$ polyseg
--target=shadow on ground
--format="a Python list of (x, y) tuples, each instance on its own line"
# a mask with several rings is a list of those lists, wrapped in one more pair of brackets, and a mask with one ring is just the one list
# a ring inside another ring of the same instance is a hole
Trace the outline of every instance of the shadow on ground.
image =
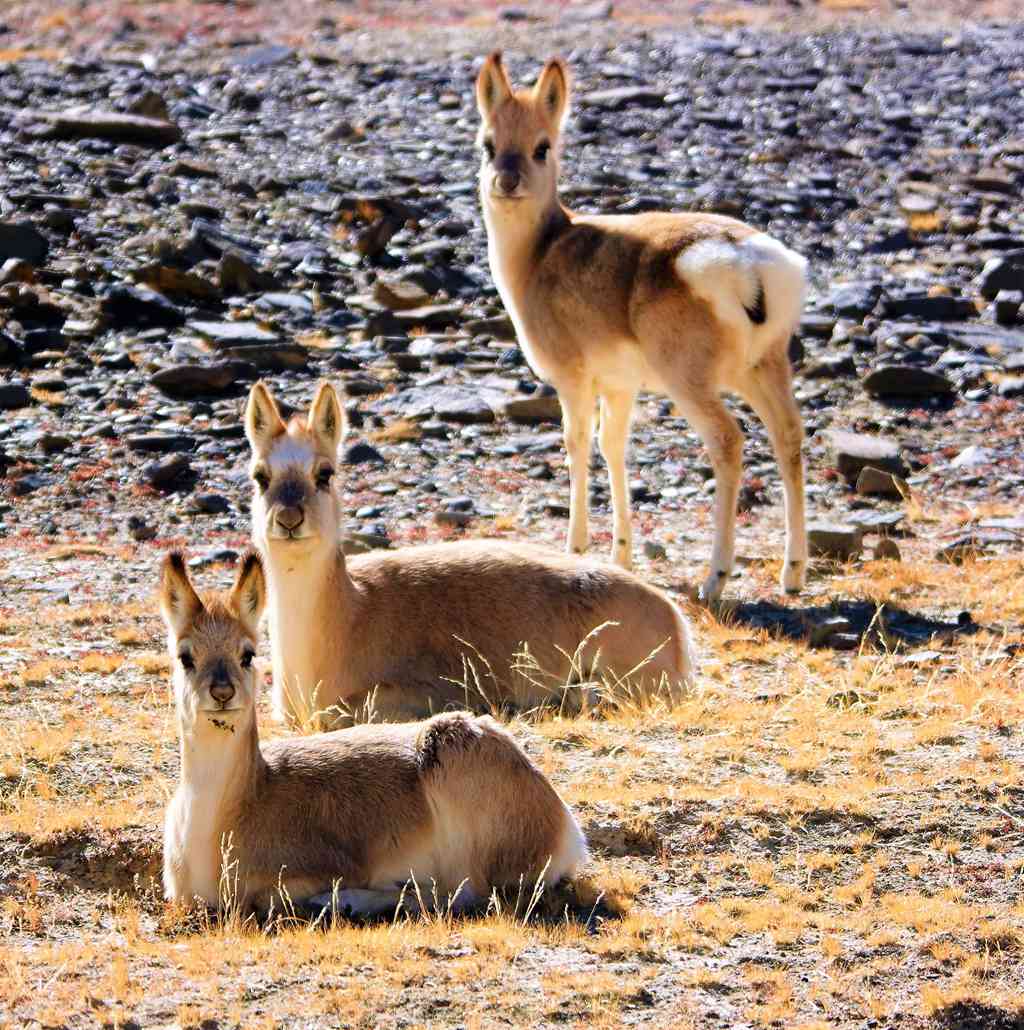
[(951, 1030), (1024, 1030), (1024, 1007), (1013, 1012), (975, 1001), (959, 1001), (935, 1011), (933, 1021), (937, 1026)]
[(907, 611), (898, 607), (861, 600), (836, 600), (827, 605), (803, 607), (784, 606), (770, 601), (740, 602), (723, 609), (722, 621), (752, 629), (765, 629), (775, 636), (836, 649), (853, 649), (864, 643), (878, 645), (888, 650), (904, 647), (917, 647), (929, 643), (943, 643), (957, 636), (973, 634), (981, 629), (965, 611), (954, 621), (946, 621)]

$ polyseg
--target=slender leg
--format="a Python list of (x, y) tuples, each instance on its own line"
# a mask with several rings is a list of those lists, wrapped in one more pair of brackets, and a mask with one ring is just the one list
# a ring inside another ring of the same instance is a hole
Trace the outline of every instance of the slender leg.
[(563, 428), (570, 478), (570, 517), (568, 547), (570, 553), (584, 553), (589, 543), (588, 522), (588, 487), (589, 461), (594, 419), (594, 394), (588, 391), (560, 391), (559, 395), (563, 416)]
[(720, 597), (734, 562), (736, 512), (741, 473), (742, 432), (717, 393), (694, 390), (693, 384), (682, 384), (680, 389), (673, 388), (669, 393), (682, 413), (702, 439), (708, 451), (714, 473), (716, 487), (714, 509), (715, 529), (710, 571), (699, 593), (700, 600), (705, 603), (714, 602)]
[(626, 455), (634, 398), (632, 391), (601, 394), (599, 439), (601, 450), (607, 466), (611, 489), (613, 516), (613, 532), (612, 561), (626, 569), (632, 569), (632, 542), (631, 517), (626, 465)]
[(786, 594), (797, 594), (804, 586), (808, 554), (805, 519), (804, 469), (802, 456), (803, 426), (799, 410), (793, 395), (791, 370), (787, 359), (783, 356), (771, 356), (751, 371), (739, 389), (766, 426), (781, 474), (784, 488), (786, 531), (786, 547), (781, 579), (782, 588)]

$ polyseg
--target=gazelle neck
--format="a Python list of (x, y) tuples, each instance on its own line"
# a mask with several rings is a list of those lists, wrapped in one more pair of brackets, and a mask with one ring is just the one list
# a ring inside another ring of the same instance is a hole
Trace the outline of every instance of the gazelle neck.
[(243, 714), (228, 715), (214, 723), (215, 713), (199, 713), (195, 723), (187, 727), (181, 723), (181, 773), (177, 796), (180, 800), (176, 832), (185, 878), (181, 887), (186, 897), (198, 896), (214, 907), (222, 900), (222, 869), (225, 859), (229, 865), (239, 857), (230, 852), (232, 819), (242, 801), (256, 790), (265, 767), (259, 745), (254, 709)]
[(200, 712), (192, 726), (181, 726), (181, 780), (193, 793), (206, 795), (221, 807), (229, 805), (244, 794), (260, 774), (263, 762), (259, 747), (255, 710), (242, 713), (229, 713), (221, 717), (214, 713)]
[(516, 326), (520, 339), (525, 338), (525, 327), (521, 324), (520, 307), (531, 273), (546, 249), (545, 241), (557, 235), (570, 221), (569, 212), (562, 205), (555, 190), (543, 201), (524, 200), (509, 202), (495, 201), (486, 190), (481, 189), (481, 199), (488, 240), (489, 263), (500, 295)]
[(276, 714), (301, 722), (323, 706), (314, 696), (323, 677), (323, 663), (318, 659), (325, 641), (329, 641), (344, 653), (343, 619), (350, 610), (353, 587), (338, 538), (328, 548), (304, 549), (291, 544), (270, 544), (266, 549), (269, 593), (268, 618), (274, 677), (273, 697)]
[(556, 190), (541, 202), (528, 199), (513, 201), (494, 200), (486, 190), (481, 189), (482, 208), (488, 235), (489, 251), (492, 259), (497, 257), (502, 265), (526, 266), (531, 263), (540, 249), (545, 235), (558, 230), (569, 221), (569, 212), (561, 205)]

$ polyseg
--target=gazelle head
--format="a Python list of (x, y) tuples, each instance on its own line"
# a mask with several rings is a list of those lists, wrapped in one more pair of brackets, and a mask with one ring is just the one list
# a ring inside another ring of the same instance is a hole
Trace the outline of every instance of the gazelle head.
[(230, 591), (200, 598), (191, 583), (182, 552), (175, 551), (165, 556), (161, 571), (160, 605), (167, 628), (177, 709), (184, 727), (194, 727), (202, 714), (215, 725), (232, 727), (241, 714), (254, 711), (258, 686), (254, 658), (256, 653), (259, 621), (266, 601), (266, 585), (260, 557), (255, 551), (247, 552), (240, 564), (234, 585)]
[(340, 518), (339, 501), (332, 487), (337, 463), (337, 451), (346, 429), (344, 412), (337, 393), (330, 384), (321, 382), (306, 419), (296, 415), (286, 425), (267, 386), (260, 380), (251, 389), (245, 414), (245, 429), (252, 451), (250, 473), (254, 483), (252, 510), (254, 540), (260, 547), (335, 546)]
[(477, 104), (482, 121), (478, 136), (481, 152), (480, 187), (485, 204), (513, 208), (527, 200), (542, 207), (554, 201), (557, 183), (559, 139), (568, 106), (569, 78), (566, 66), (559, 58), (548, 60), (532, 89), (515, 91), (510, 83), (499, 52), (488, 56), (478, 75), (476, 83)]

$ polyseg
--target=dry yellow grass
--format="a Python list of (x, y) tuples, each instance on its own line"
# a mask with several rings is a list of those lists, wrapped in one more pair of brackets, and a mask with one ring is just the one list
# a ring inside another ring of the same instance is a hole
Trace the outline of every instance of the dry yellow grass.
[[(852, 1026), (902, 1013), (909, 1025), (986, 1005), (1011, 1014), (1024, 976), (1024, 690), (1024, 661), (1010, 629), (1024, 620), (1024, 565), (1002, 558), (955, 570), (928, 563), (870, 563), (847, 570), (830, 587), (845, 597), (952, 617), (965, 607), (985, 629), (929, 643), (941, 659), (918, 663), (881, 634), (853, 653), (818, 649), (748, 628), (736, 617), (693, 613), (704, 658), (701, 681), (684, 703), (602, 707), (580, 718), (553, 713), (516, 719), (513, 727), (580, 816), (595, 856), (571, 897), (549, 899), (526, 924), (512, 906), (485, 917), (335, 926), (221, 924), (164, 908), (157, 885), (162, 810), (176, 774), (177, 748), (160, 624), (148, 604), (89, 604), (0, 611), (5, 722), (0, 747), (0, 1010), (18, 1026), (143, 1025), (279, 1027), (702, 1025), (710, 1005), (726, 1023), (795, 1027)], [(770, 593), (774, 568), (753, 566), (744, 591)]]

